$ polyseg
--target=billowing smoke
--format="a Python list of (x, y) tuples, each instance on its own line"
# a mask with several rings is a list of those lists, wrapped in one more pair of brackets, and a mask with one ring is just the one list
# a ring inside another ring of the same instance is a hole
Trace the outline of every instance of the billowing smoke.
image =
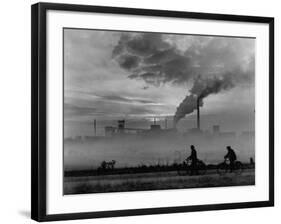
[(188, 114), (192, 113), (197, 107), (197, 103), (201, 108), (203, 105), (203, 99), (209, 95), (219, 93), (220, 91), (227, 90), (234, 87), (235, 86), (233, 81), (229, 75), (226, 75), (222, 77), (216, 77), (216, 76), (208, 78), (203, 79), (199, 76), (195, 81), (190, 91), (190, 95), (187, 95), (177, 108), (176, 112), (174, 116), (174, 125), (175, 127), (179, 120), (183, 118)]
[(129, 72), (129, 78), (143, 80), (147, 85), (159, 86), (168, 82), (175, 85), (190, 86), (189, 93), (177, 108), (174, 118), (175, 124), (186, 115), (192, 113), (197, 107), (197, 98), (201, 107), (203, 104), (203, 99), (212, 94), (216, 94), (230, 89), (243, 83), (252, 84), (254, 79), (254, 69), (255, 65), (254, 61), (255, 45), (255, 39), (199, 36), (174, 35), (151, 33), (122, 33), (119, 40), (112, 53), (112, 57), (117, 61), (121, 68)]
[(249, 84), (252, 80), (251, 76), (254, 76), (254, 68), (252, 59), (248, 63), (252, 64), (245, 69), (247, 70), (235, 69), (230, 72), (223, 73), (218, 76), (214, 76), (202, 78), (202, 76), (198, 76), (193, 83), (192, 87), (189, 91), (190, 94), (186, 96), (184, 100), (180, 104), (177, 108), (176, 112), (174, 116), (174, 125), (175, 127), (179, 120), (183, 118), (188, 114), (192, 113), (193, 111), (197, 109), (197, 102), (201, 108), (203, 105), (203, 99), (212, 94), (216, 94), (233, 88), (238, 85), (240, 85), (243, 83)]
[[(177, 108), (176, 112), (174, 116), (174, 127), (175, 127), (179, 120), (185, 117), (185, 115), (192, 113), (197, 107), (197, 101), (198, 97), (195, 95), (194, 95), (190, 94), (192, 95), (187, 95), (183, 101), (180, 104)], [(199, 106), (202, 106), (202, 100), (199, 101)]]

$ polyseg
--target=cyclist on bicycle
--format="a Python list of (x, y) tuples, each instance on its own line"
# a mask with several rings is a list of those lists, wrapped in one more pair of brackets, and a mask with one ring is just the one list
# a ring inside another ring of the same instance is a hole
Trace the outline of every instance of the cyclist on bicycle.
[(191, 153), (189, 157), (187, 157), (186, 161), (190, 160), (191, 162), (191, 167), (190, 165), (191, 171), (191, 175), (192, 175), (195, 173), (193, 172), (198, 173), (197, 166), (197, 153), (195, 148), (194, 145), (192, 145), (190, 146), (191, 150)]
[(226, 148), (228, 152), (224, 157), (224, 159), (229, 159), (230, 165), (230, 172), (232, 172), (234, 168), (234, 164), (236, 160), (237, 159), (236, 154), (233, 149), (229, 146), (226, 147)]

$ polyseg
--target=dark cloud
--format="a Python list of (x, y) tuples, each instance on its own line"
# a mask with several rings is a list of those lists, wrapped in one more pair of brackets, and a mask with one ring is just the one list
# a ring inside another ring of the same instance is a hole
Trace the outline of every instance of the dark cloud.
[[(196, 79), (199, 75), (206, 78), (210, 75), (217, 75), (221, 76), (227, 72), (231, 72), (238, 69), (247, 69), (247, 61), (254, 57), (254, 39), (237, 38), (215, 37), (199, 37), (195, 36), (189, 39), (190, 43), (188, 49), (180, 49), (173, 39), (173, 37), (180, 37), (177, 35), (170, 35), (151, 33), (127, 33), (121, 35), (120, 39), (112, 53), (113, 58), (118, 62), (121, 67), (131, 72), (128, 78), (137, 79), (141, 79), (149, 84), (157, 86), (168, 82), (176, 84), (185, 84)], [(252, 81), (251, 73), (244, 73), (245, 76), (243, 81)], [(233, 76), (237, 75), (233, 72)]]
[(137, 67), (139, 65), (140, 59), (140, 58), (134, 55), (123, 55), (118, 58), (118, 62), (121, 67), (125, 69), (130, 70)]
[(149, 56), (153, 54), (157, 51), (166, 49), (170, 47), (169, 44), (163, 41), (162, 38), (161, 34), (144, 33), (140, 35), (136, 35), (132, 38), (128, 38), (126, 43), (126, 41), (123, 42), (124, 49), (125, 48), (130, 52), (137, 55), (144, 56)]
[[(210, 37), (199, 37), (195, 36), (188, 39), (190, 43), (186, 49), (180, 49), (176, 42), (177, 35), (170, 35), (170, 36), (153, 33), (143, 33), (139, 34), (131, 33), (121, 37), (112, 54), (121, 67), (131, 72), (128, 78), (135, 79), (140, 79), (151, 85), (159, 86), (168, 82), (174, 84), (188, 84), (190, 81), (192, 86), (189, 93), (177, 108), (174, 119), (176, 123), (187, 114), (191, 113), (196, 109), (198, 97), (200, 100), (200, 106), (203, 106), (203, 99), (211, 94), (216, 94), (222, 91), (228, 90), (242, 83), (253, 83), (255, 62), (254, 61), (254, 40), (242, 38)], [(133, 54), (137, 59), (137, 63), (130, 59), (128, 63), (123, 63), (119, 61), (125, 57), (132, 57)]]
[(148, 83), (157, 86), (163, 83), (169, 82), (180, 83), (184, 80), (188, 80), (192, 72), (190, 68), (189, 58), (169, 43), (163, 39), (161, 34), (149, 33), (144, 33), (142, 34), (125, 34), (121, 35), (120, 40), (113, 50), (112, 55), (121, 67), (131, 72), (128, 78), (139, 79), (143, 79)]
[(166, 62), (172, 59), (173, 59), (173, 57), (177, 56), (173, 49), (167, 49), (165, 50), (159, 50), (155, 52), (144, 60), (145, 63), (150, 64), (157, 64)]

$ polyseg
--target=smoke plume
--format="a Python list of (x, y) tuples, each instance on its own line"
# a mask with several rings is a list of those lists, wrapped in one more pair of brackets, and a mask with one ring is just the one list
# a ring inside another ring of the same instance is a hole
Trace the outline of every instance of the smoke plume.
[[(174, 126), (176, 126), (176, 125), (180, 119), (184, 118), (186, 114), (189, 114), (193, 112), (197, 107), (197, 97), (198, 96), (190, 94), (192, 95), (187, 95), (183, 101), (180, 104), (177, 108), (176, 112), (174, 116)], [(198, 105), (202, 106), (202, 100), (198, 102), (201, 103)]]
[(118, 43), (114, 48), (112, 54), (113, 59), (124, 69), (129, 73), (128, 78), (142, 80), (148, 85), (159, 86), (168, 83), (190, 87), (189, 93), (177, 108), (174, 118), (175, 124), (186, 115), (191, 113), (197, 108), (197, 98), (202, 108), (203, 104), (203, 99), (212, 94), (216, 94), (233, 88), (238, 85), (245, 83), (252, 84), (254, 79), (254, 70), (255, 64), (254, 60), (255, 46), (255, 39), (201, 36), (175, 35), (152, 33), (122, 33)]
[(219, 77), (215, 77), (203, 79), (199, 76), (195, 81), (190, 91), (190, 95), (187, 95), (177, 108), (176, 112), (174, 116), (174, 125), (176, 126), (177, 122), (182, 118), (183, 118), (188, 114), (192, 113), (197, 107), (197, 103), (201, 108), (203, 105), (203, 99), (209, 95), (211, 94), (215, 94), (220, 92), (223, 90), (227, 90), (234, 87), (235, 86), (233, 81), (230, 76), (226, 75), (227, 76)]

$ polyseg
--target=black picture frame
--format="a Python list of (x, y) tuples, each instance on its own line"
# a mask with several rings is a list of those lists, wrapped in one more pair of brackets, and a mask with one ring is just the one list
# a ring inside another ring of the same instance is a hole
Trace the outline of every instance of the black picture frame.
[[(32, 78), (31, 89), (32, 96), (31, 115), (32, 136), (31, 173), (32, 177), (31, 184), (31, 218), (37, 221), (71, 220), (78, 219), (126, 216), (155, 214), (214, 210), (262, 207), (274, 206), (274, 18), (268, 17), (263, 17), (217, 14), (176, 11), (171, 11), (129, 8), (109, 7), (66, 4), (42, 3), (32, 4), (31, 23), (32, 27), (31, 34), (32, 38), (31, 55), (32, 62), (31, 67)], [(46, 27), (46, 14), (48, 10), (57, 10), (93, 13), (105, 13), (129, 15), (133, 15), (161, 17), (187, 18), (223, 21), (246, 22), (260, 23), (269, 25), (269, 134), (269, 200), (265, 201), (219, 204), (188, 206), (166, 207), (137, 209), (91, 212), (60, 214), (54, 214), (50, 215), (46, 213), (46, 130), (47, 126), (46, 117), (46, 112), (47, 108), (46, 101), (46, 38), (47, 34)]]

